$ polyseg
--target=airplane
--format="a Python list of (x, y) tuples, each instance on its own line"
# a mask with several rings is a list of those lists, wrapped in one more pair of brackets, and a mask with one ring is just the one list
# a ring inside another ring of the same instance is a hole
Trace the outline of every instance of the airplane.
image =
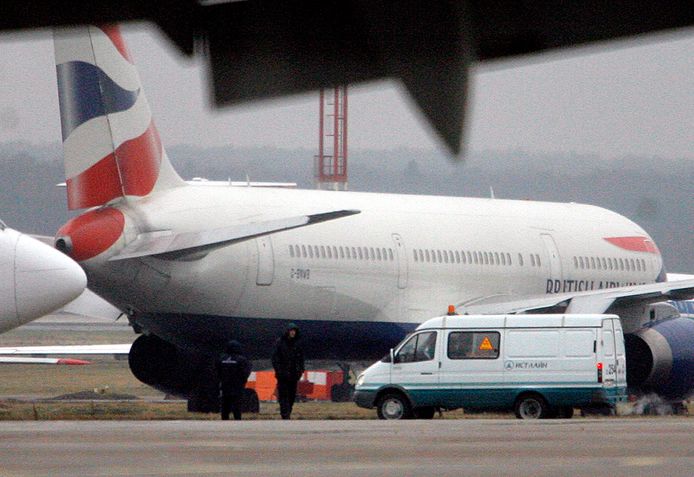
[(662, 257), (652, 238), (639, 225), (612, 211), (586, 204), (246, 187), (202, 187), (186, 184), (173, 169), (157, 131), (137, 71), (117, 26), (101, 25), (56, 31), (54, 38), (68, 202), (70, 210), (88, 209), (60, 227), (54, 245), (83, 266), (91, 289), (126, 314), (138, 336), (129, 352), (130, 369), (139, 380), (168, 393), (188, 398), (189, 410), (211, 410), (216, 393), (212, 359), (230, 337), (243, 342), (251, 358), (268, 357), (276, 338), (291, 321), (300, 324), (308, 358), (378, 359), (426, 318), (442, 314), (450, 303), (461, 313), (618, 313), (629, 336), (630, 385), (672, 396), (694, 389), (694, 321), (681, 319), (652, 322), (647, 308), (650, 303), (694, 297), (694, 279), (667, 282)]
[(161, 0), (155, 4), (134, 0), (74, 0), (56, 9), (48, 2), (34, 2), (29, 12), (24, 1), (4, 0), (0, 30), (114, 22), (143, 19), (155, 22), (181, 51), (189, 55), (202, 52), (209, 64), (214, 104), (229, 105), (252, 99), (280, 96), (326, 87), (387, 77), (398, 78), (450, 151), (459, 153), (463, 138), (470, 68), (478, 63), (653, 33), (671, 32), (694, 25), (694, 8), (685, 0), (606, 2), (580, 2), (550, 1), (538, 2), (453, 0), (432, 2), (423, 0), (371, 1), (352, 0), (287, 2), (212, 0)]
[(86, 288), (86, 275), (77, 263), (48, 245), (8, 227), (0, 220), (0, 296), (0, 333), (6, 332), (55, 310), (77, 298)]

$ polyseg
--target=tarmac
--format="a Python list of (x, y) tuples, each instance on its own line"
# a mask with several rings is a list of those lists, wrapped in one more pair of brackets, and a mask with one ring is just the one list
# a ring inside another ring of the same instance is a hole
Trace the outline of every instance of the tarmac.
[(115, 421), (16, 421), (0, 423), (0, 476), (227, 476), (411, 476), (633, 476), (648, 475), (691, 476), (694, 468), (694, 418), (649, 417), (558, 420), (529, 422), (509, 419), (473, 419), (389, 422), (379, 421)]

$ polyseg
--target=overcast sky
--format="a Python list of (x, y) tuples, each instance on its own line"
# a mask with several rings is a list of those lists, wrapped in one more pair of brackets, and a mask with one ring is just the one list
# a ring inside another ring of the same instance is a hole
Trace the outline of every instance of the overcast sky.
[[(595, 153), (607, 158), (631, 154), (694, 158), (694, 30), (690, 29), (680, 34), (652, 36), (648, 41), (617, 42), (608, 48), (590, 48), (535, 56), (477, 67), (472, 78), (473, 85), (468, 120), (468, 150), (521, 150), (529, 152)], [(182, 58), (156, 29), (140, 24), (125, 29), (125, 36), (140, 71), (142, 81), (165, 144), (231, 145), (236, 146), (317, 147), (317, 93), (279, 100), (256, 102), (238, 107), (213, 110), (208, 105), (207, 80), (202, 62)], [(52, 43), (49, 32), (0, 34), (0, 141), (28, 141), (39, 144), (61, 140)], [(350, 144), (351, 148), (440, 147), (396, 81), (382, 81), (352, 88), (350, 96)]]

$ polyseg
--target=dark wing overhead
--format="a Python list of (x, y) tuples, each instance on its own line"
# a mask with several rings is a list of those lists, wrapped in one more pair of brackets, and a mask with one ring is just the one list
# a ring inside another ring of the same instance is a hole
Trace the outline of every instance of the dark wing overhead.
[(138, 0), (71, 0), (56, 8), (51, 0), (20, 1), (4, 0), (0, 29), (28, 28), (81, 23), (98, 23), (145, 19), (156, 22), (183, 51), (192, 54), (197, 43), (209, 57), (215, 102), (220, 105), (233, 104), (251, 99), (285, 95), (322, 87), (386, 77), (400, 78), (438, 134), (453, 152), (458, 153), (462, 142), (468, 67), (471, 63), (694, 25), (694, 11), (691, 2), (680, 0), (649, 1), (645, 0), (528, 1), (522, 0), (306, 0), (297, 2), (273, 0), (161, 0), (154, 2)]

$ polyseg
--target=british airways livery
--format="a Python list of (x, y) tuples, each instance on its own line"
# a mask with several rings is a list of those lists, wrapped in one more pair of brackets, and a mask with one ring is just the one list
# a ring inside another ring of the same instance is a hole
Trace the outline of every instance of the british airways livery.
[(662, 258), (652, 238), (637, 224), (614, 212), (583, 204), (245, 187), (196, 187), (184, 183), (172, 168), (158, 134), (136, 70), (116, 26), (94, 26), (56, 32), (55, 47), (69, 208), (89, 209), (66, 223), (56, 234), (56, 246), (80, 263), (88, 275), (89, 288), (123, 311), (140, 337), (134, 342), (129, 359), (132, 372), (145, 383), (188, 398), (192, 409), (204, 409), (214, 379), (209, 372), (212, 358), (230, 337), (241, 341), (253, 357), (268, 357), (277, 334), (291, 321), (300, 323), (308, 358), (367, 359), (379, 357), (417, 325), (454, 304), (459, 313), (514, 313), (535, 312), (618, 313), (629, 336), (630, 385), (671, 395), (694, 389), (694, 320), (677, 319), (656, 323), (649, 321), (648, 303), (694, 296), (694, 280), (666, 282)]

